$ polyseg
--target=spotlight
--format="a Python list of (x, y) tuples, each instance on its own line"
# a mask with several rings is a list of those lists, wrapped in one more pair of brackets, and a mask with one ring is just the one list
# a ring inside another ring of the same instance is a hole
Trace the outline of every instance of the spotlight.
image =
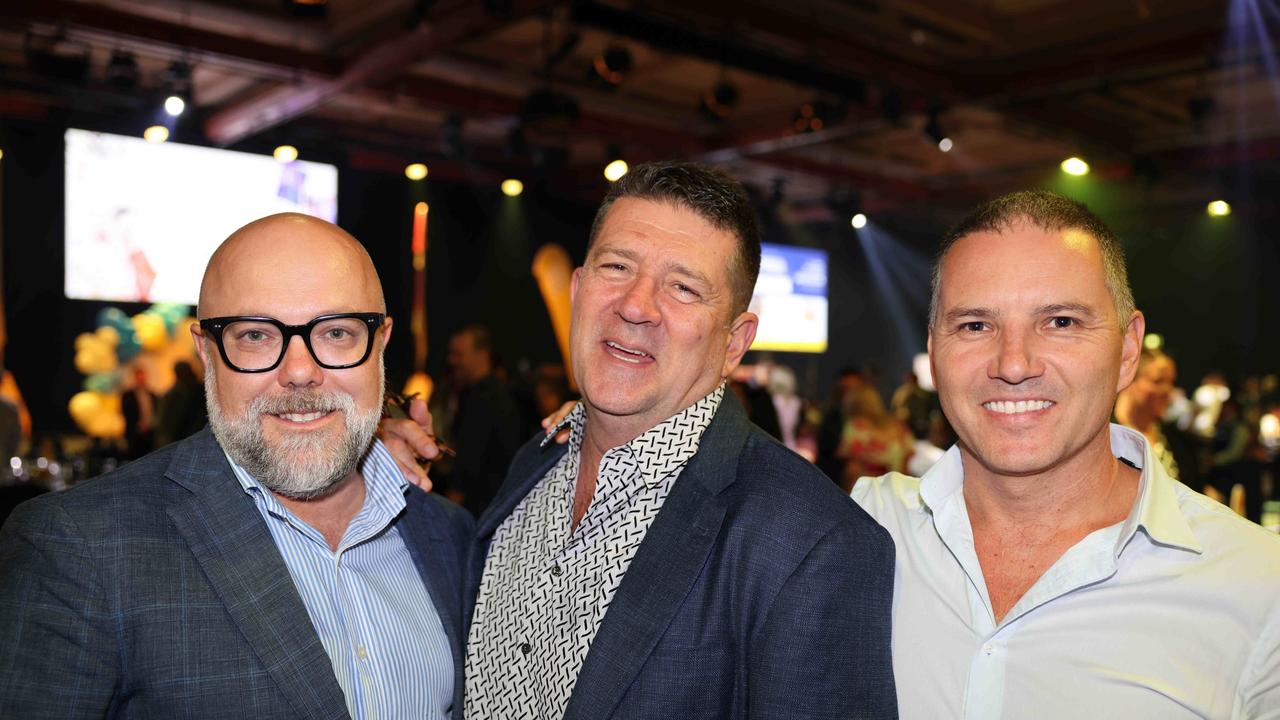
[(192, 92), (191, 66), (185, 62), (173, 61), (168, 67), (165, 73), (163, 84), (167, 95), (164, 105), (165, 111), (170, 115), (176, 117), (184, 112), (186, 105), (191, 102)]
[(152, 143), (157, 144), (165, 142), (168, 138), (170, 134), (168, 128), (162, 125), (153, 125), (144, 130), (143, 136), (146, 141)]
[(274, 159), (281, 163), (289, 163), (295, 161), (298, 157), (298, 150), (293, 146), (287, 144), (276, 147), (273, 153)]
[(865, 214), (861, 213), (856, 213), (851, 220), (851, 224), (854, 229), (860, 229), (866, 226), (868, 220)]
[(948, 137), (944, 137), (938, 141), (938, 147), (942, 152), (947, 153), (951, 151), (954, 145), (952, 140)]
[(186, 104), (184, 100), (177, 95), (170, 95), (164, 102), (164, 108), (166, 113), (171, 116), (176, 117), (180, 115), (184, 112)]
[(413, 181), (417, 181), (422, 180), (428, 176), (428, 167), (422, 163), (412, 163), (406, 167), (404, 172), (407, 178)]
[[(942, 128), (939, 120), (942, 110), (937, 107), (933, 107), (929, 111), (926, 123), (924, 127), (924, 132), (933, 142), (938, 144), (941, 150), (942, 142), (948, 139)], [(948, 147), (944, 152), (948, 151), (950, 148)]]
[(1220, 200), (1211, 201), (1207, 206), (1207, 213), (1212, 217), (1224, 217), (1230, 215), (1231, 211), (1231, 207), (1226, 201)]
[(524, 185), (519, 179), (505, 179), (501, 185), (501, 190), (503, 194), (509, 197), (517, 197), (522, 193)]
[(735, 108), (739, 101), (740, 95), (738, 87), (726, 80), (722, 80), (711, 90), (703, 94), (700, 100), (700, 108), (713, 119), (723, 119)]
[(604, 176), (610, 182), (615, 182), (623, 177), (629, 170), (628, 164), (623, 159), (616, 159), (607, 164), (604, 170)]
[(613, 87), (620, 85), (632, 66), (632, 58), (629, 50), (621, 46), (611, 46), (594, 58), (592, 65), (594, 78), (603, 81), (606, 86)]
[(1063, 172), (1075, 176), (1082, 176), (1088, 174), (1090, 170), (1088, 163), (1078, 157), (1073, 156), (1063, 161), (1060, 166)]
[(106, 67), (105, 76), (107, 82), (121, 90), (127, 91), (135, 89), (139, 80), (139, 71), (135, 54), (120, 50), (114, 50)]

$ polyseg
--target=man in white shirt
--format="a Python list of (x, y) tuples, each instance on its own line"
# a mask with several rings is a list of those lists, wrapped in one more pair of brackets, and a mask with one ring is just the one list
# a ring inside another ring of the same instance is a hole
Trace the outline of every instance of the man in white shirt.
[(1082, 205), (1046, 192), (1020, 192), (997, 199), (973, 212), (946, 237), (934, 272), (928, 348), (943, 408), (960, 441), (920, 480), (897, 474), (859, 480), (852, 496), (893, 535), (897, 549), (893, 627), (893, 654), (901, 717), (1125, 717), (1280, 717), (1280, 539), (1168, 477), (1141, 434), (1108, 423), (1115, 397), (1134, 377), (1146, 324), (1129, 291), (1122, 250), (1110, 230)]

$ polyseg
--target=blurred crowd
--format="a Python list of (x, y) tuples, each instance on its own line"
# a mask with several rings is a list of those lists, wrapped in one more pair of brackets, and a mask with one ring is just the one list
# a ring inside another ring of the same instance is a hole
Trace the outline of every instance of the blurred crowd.
[[(1185, 484), (1231, 507), (1242, 516), (1269, 526), (1280, 525), (1280, 496), (1280, 382), (1275, 374), (1246, 376), (1233, 387), (1220, 372), (1208, 373), (1191, 392), (1179, 385), (1175, 359), (1159, 349), (1144, 349), (1135, 381), (1117, 399), (1113, 420), (1144, 433), (1167, 470)], [(877, 366), (845, 367), (838, 373), (825, 400), (802, 396), (793, 369), (767, 359), (738, 368), (729, 385), (755, 424), (816, 465), (847, 493), (858, 477), (896, 472), (920, 477), (957, 439), (930, 385), (908, 370), (892, 393), (882, 394), (881, 374)], [(437, 489), (478, 515), (493, 497), (517, 448), (540, 429), (540, 421), (577, 396), (563, 364), (547, 363), (508, 369), (498, 356), (489, 329), (472, 324), (455, 333), (449, 341), (446, 371), (432, 394), (430, 405), (436, 435), (458, 453), (435, 464), (431, 473)], [(175, 367), (176, 383), (162, 395), (150, 393), (145, 377), (135, 376), (122, 397), (127, 430), (123, 442), (64, 447), (59, 439), (48, 436), (29, 443), (30, 421), (16, 388), (0, 389), (0, 448), (10, 460), (7, 475), (26, 493), (62, 488), (197, 432), (205, 423), (204, 391), (197, 370), (184, 360)]]

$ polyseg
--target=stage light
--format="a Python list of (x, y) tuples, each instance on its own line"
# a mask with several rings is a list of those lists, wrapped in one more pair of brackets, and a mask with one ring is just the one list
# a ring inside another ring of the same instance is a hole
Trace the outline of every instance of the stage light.
[(2, 160), (4, 155), (3, 150), (0, 150), (0, 160)]
[(1090, 170), (1088, 163), (1077, 157), (1070, 157), (1062, 162), (1060, 166), (1062, 170), (1068, 174), (1075, 176), (1082, 176), (1087, 174)]
[(137, 87), (139, 79), (139, 71), (135, 54), (118, 49), (113, 51), (105, 71), (105, 77), (108, 83), (123, 91), (132, 91)]
[(938, 143), (938, 147), (942, 152), (947, 153), (951, 151), (954, 145), (953, 141), (948, 137), (943, 137)]
[(604, 175), (607, 180), (611, 182), (615, 182), (623, 177), (629, 170), (628, 164), (623, 159), (615, 159), (606, 166), (604, 170)]
[(740, 92), (737, 86), (726, 80), (722, 80), (711, 90), (703, 94), (700, 100), (700, 106), (703, 112), (713, 119), (724, 119), (737, 106), (740, 96)]
[(852, 217), (851, 224), (854, 229), (860, 229), (866, 226), (868, 220), (866, 215), (862, 213), (857, 213)]
[(1159, 350), (1163, 345), (1163, 338), (1160, 334), (1154, 333), (1149, 333), (1144, 336), (1143, 343), (1144, 347), (1150, 350)]
[(519, 179), (505, 179), (501, 185), (501, 190), (503, 194), (509, 197), (517, 197), (522, 193), (524, 185)]
[(153, 125), (144, 130), (143, 136), (146, 141), (152, 143), (157, 144), (165, 142), (168, 138), (170, 134), (168, 128), (162, 125)]
[(592, 68), (595, 77), (602, 81), (608, 86), (619, 86), (632, 66), (632, 58), (630, 52), (625, 47), (617, 46), (611, 46), (602, 53), (594, 58)]
[(413, 181), (417, 181), (422, 180), (428, 176), (428, 167), (422, 163), (412, 163), (406, 167), (404, 172), (407, 178)]
[(429, 204), (421, 201), (415, 204), (414, 211), (416, 215), (424, 216), (428, 214), (429, 210)]
[(287, 145), (279, 145), (273, 152), (273, 156), (279, 163), (288, 163), (292, 162), (298, 158), (298, 151), (295, 146)]
[(184, 112), (186, 105), (185, 101), (180, 97), (176, 95), (170, 95), (164, 102), (164, 109), (167, 114), (175, 117), (179, 116)]
[(1231, 214), (1231, 207), (1226, 201), (1220, 200), (1211, 201), (1207, 206), (1207, 213), (1212, 217), (1224, 217)]

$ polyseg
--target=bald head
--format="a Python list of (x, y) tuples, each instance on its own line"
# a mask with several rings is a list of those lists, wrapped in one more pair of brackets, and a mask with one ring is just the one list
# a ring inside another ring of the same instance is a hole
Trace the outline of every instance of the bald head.
[[(385, 302), (380, 280), (366, 251), (354, 237), (332, 223), (299, 213), (281, 213), (254, 221), (237, 230), (220, 245), (210, 259), (201, 284), (198, 313), (201, 318), (235, 315), (265, 315), (296, 323), (327, 312), (385, 311)], [(285, 318), (286, 314), (306, 315), (305, 319)]]

